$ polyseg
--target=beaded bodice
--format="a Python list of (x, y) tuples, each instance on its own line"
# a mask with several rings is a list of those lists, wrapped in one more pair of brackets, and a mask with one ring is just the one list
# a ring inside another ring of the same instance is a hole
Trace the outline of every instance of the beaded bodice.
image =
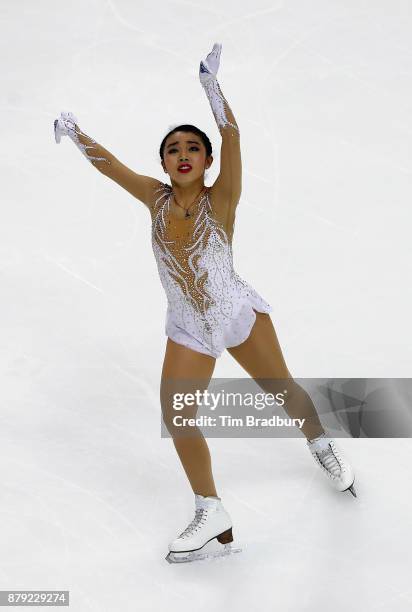
[(207, 190), (194, 207), (192, 215), (189, 219), (176, 219), (170, 212), (172, 188), (163, 182), (161, 187), (155, 192), (159, 194), (152, 208), (152, 246), (156, 259), (160, 278), (170, 304), (175, 308), (190, 305), (191, 309), (204, 320), (216, 309), (223, 315), (230, 317), (232, 308), (231, 289), (234, 283), (242, 282), (233, 269), (233, 256), (231, 244), (221, 223), (214, 219), (211, 205)]

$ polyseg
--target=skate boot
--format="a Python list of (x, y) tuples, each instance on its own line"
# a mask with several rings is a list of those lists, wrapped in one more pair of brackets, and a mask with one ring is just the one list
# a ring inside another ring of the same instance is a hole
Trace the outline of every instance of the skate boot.
[[(195, 517), (185, 530), (173, 541), (169, 545), (169, 552), (165, 559), (170, 563), (179, 563), (225, 556), (240, 551), (240, 549), (233, 549), (231, 545), (233, 539), (231, 518), (224, 508), (220, 498), (211, 496), (207, 497), (195, 494)], [(210, 542), (216, 538), (219, 543), (225, 545), (217, 550), (213, 550), (213, 542)]]
[(326, 436), (324, 432), (322, 435), (312, 440), (306, 441), (309, 449), (316, 462), (322, 469), (337, 490), (342, 492), (348, 490), (352, 493), (353, 496), (357, 497), (354, 487), (354, 474), (351, 466), (343, 456), (342, 452), (332, 438)]

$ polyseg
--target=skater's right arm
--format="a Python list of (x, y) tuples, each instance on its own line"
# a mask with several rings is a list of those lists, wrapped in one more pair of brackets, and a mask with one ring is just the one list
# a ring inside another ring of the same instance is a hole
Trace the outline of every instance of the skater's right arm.
[(107, 150), (93, 139), (88, 136), (79, 128), (76, 117), (71, 113), (62, 112), (60, 118), (55, 120), (54, 125), (56, 143), (59, 143), (62, 135), (68, 135), (89, 161), (103, 174), (113, 180), (142, 202), (149, 208), (151, 208), (155, 191), (161, 184), (161, 182), (151, 177), (142, 175), (136, 173), (126, 166)]

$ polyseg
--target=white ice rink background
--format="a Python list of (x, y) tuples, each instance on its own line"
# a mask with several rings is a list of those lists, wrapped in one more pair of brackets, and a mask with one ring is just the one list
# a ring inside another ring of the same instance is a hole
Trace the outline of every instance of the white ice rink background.
[[(218, 492), (234, 521), (234, 536), (243, 553), (217, 562), (171, 566), (164, 561), (168, 545), (193, 517), (193, 495), (170, 439), (160, 439), (159, 382), (165, 347), (164, 322), (166, 303), (150, 244), (150, 214), (144, 205), (92, 167), (68, 138), (55, 145), (52, 124), (62, 109), (74, 112), (82, 129), (134, 170), (166, 181), (158, 154), (161, 139), (175, 124), (192, 123), (204, 130), (212, 140), (214, 161), (204, 183), (211, 186), (219, 171), (220, 134), (198, 76), (198, 66), (216, 41), (223, 43), (218, 80), (240, 127), (244, 183), (236, 218), (234, 257), (236, 270), (274, 306), (272, 317), (289, 369), (295, 377), (410, 377), (411, 368), (411, 144), (412, 14), (410, 2), (389, 1), (150, 1), (0, 2), (1, 87), (0, 360), (0, 475), (0, 589), (70, 589), (70, 610), (81, 612), (221, 610), (254, 611), (408, 611), (412, 608), (411, 549), (410, 439), (341, 440), (355, 470), (358, 498), (333, 491), (309, 455), (304, 439), (209, 439)], [(247, 376), (227, 352), (216, 364), (215, 377)]]

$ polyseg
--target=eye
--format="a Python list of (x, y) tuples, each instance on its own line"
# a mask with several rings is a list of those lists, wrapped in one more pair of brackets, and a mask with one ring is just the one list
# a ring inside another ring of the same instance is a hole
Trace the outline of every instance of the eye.
[[(194, 148), (197, 152), (199, 149), (196, 145), (193, 145), (189, 148), (192, 149)], [(171, 148), (173, 149), (169, 149), (168, 153), (171, 153), (178, 150), (175, 148)]]

